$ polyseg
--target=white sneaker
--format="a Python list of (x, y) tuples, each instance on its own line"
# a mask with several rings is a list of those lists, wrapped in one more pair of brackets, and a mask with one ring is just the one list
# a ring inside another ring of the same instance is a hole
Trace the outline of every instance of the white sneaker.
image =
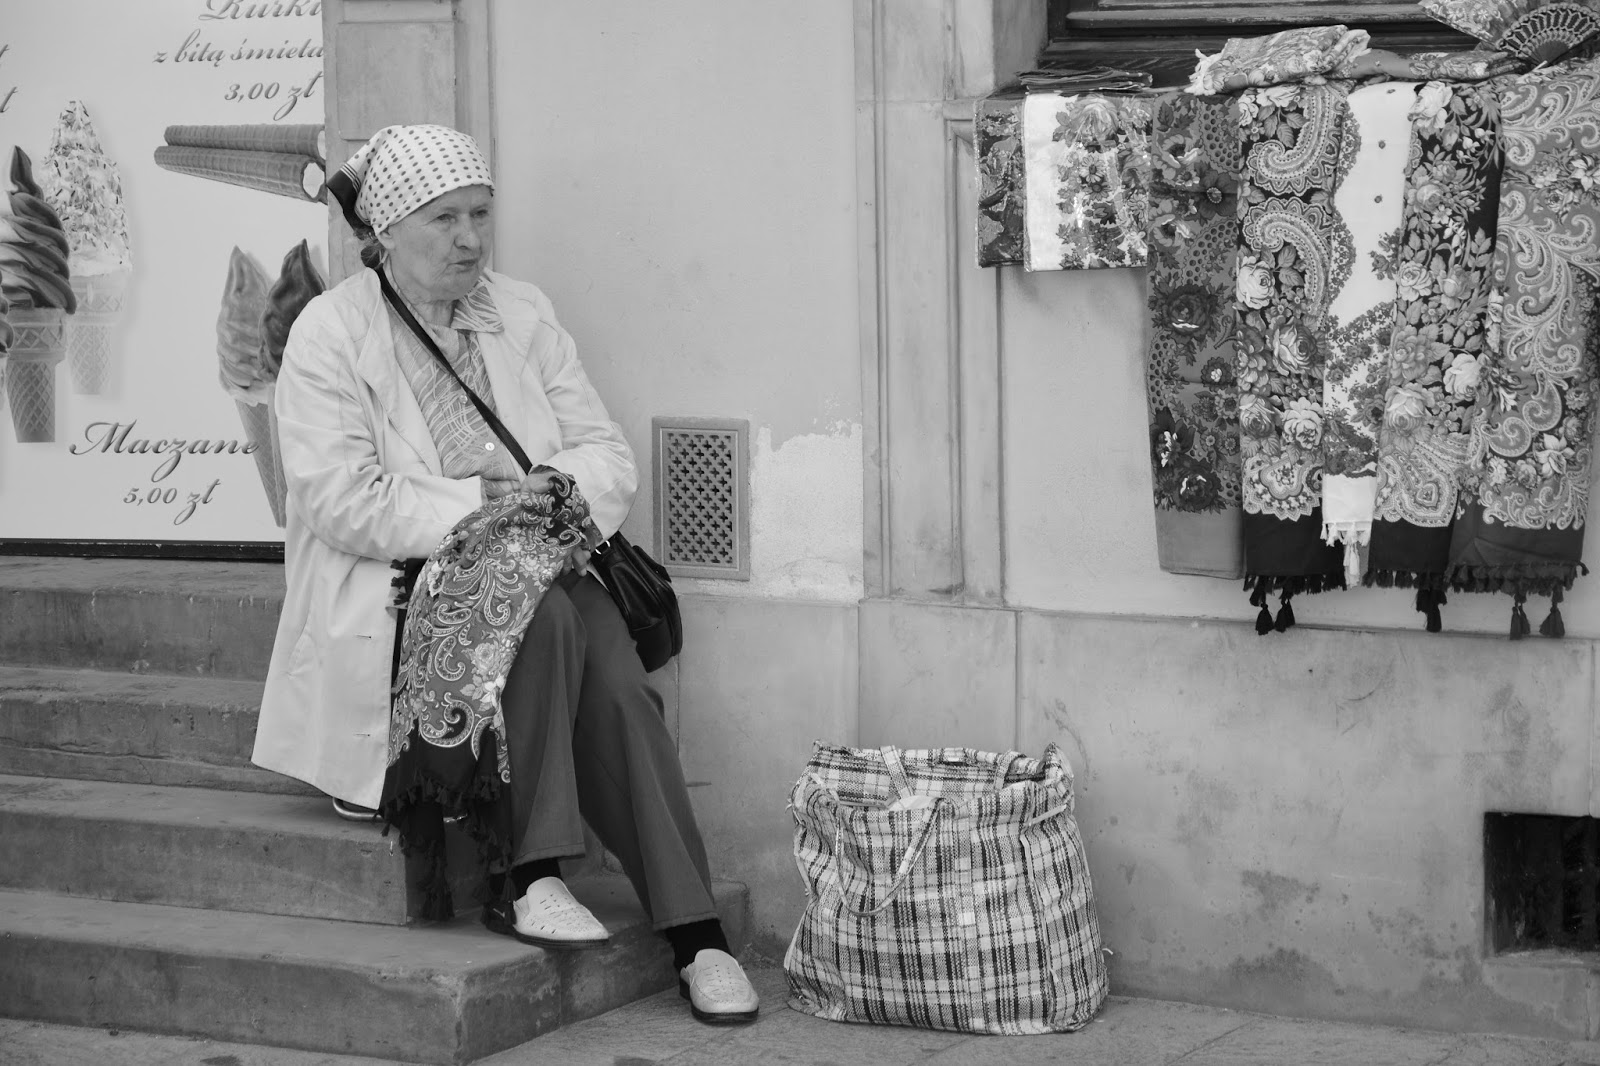
[(759, 997), (738, 962), (727, 953), (718, 949), (701, 949), (691, 964), (680, 971), (679, 994), (689, 1000), (694, 1016), (701, 1021), (714, 1024), (728, 1024), (750, 1022), (758, 1016)]
[(575, 948), (601, 945), (609, 940), (609, 933), (590, 911), (573, 897), (564, 881), (554, 876), (536, 880), (521, 898), (513, 902), (515, 921), (510, 933), (518, 940), (539, 946), (553, 948)]

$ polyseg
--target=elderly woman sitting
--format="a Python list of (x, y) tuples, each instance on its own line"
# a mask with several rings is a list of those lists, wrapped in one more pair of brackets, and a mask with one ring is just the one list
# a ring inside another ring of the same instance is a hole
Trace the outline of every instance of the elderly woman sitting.
[[(633, 501), (638, 476), (629, 447), (594, 390), (542, 291), (487, 269), (495, 186), (472, 138), (438, 125), (384, 128), (328, 183), (365, 245), (362, 270), (307, 305), (289, 337), (276, 393), (287, 492), (286, 593), (252, 756), (257, 765), (313, 783), (345, 809), (379, 807), (403, 829), (424, 803), (499, 827), (502, 867), (490, 875), (482, 921), (490, 929), (545, 948), (573, 948), (605, 942), (607, 931), (566, 889), (557, 860), (584, 854), (584, 819), (621, 862), (656, 929), (669, 941), (694, 1013), (706, 1021), (745, 1021), (757, 1015), (757, 996), (728, 948), (713, 905), (707, 861), (671, 736), (618, 609), (587, 566), (587, 547), (618, 530)], [(426, 558), (452, 534), (510, 518), (559, 514), (571, 519), (561, 538), (537, 540), (548, 584), (533, 581), (522, 635), (480, 612), (470, 620), (508, 648), (509, 668), (477, 693), (493, 695), (469, 736), (401, 721), (391, 739), (391, 679), (425, 675), (427, 647), (409, 647), (402, 663), (392, 603), (393, 561)], [(430, 755), (467, 760), (465, 786), (396, 784), (397, 767), (415, 771)], [(526, 473), (467, 393), (474, 391), (531, 463)]]

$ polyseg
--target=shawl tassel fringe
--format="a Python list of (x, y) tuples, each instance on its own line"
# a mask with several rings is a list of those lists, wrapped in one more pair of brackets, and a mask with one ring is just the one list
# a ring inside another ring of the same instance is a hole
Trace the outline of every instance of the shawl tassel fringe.
[(1522, 640), (1530, 631), (1530, 625), (1524, 609), (1526, 594), (1519, 590), (1515, 595), (1510, 624), (1509, 639), (1514, 640)]
[(1550, 611), (1540, 628), (1540, 634), (1545, 637), (1560, 638), (1565, 636), (1564, 622), (1559, 610), (1559, 605), (1563, 597), (1561, 589), (1555, 589), (1551, 595), (1551, 606)]
[(1452, 591), (1521, 593), (1525, 595), (1552, 595), (1557, 589), (1570, 590), (1576, 578), (1589, 572), (1587, 566), (1580, 562), (1539, 562), (1535, 563), (1512, 563), (1489, 566), (1470, 564), (1459, 565), (1449, 574), (1449, 586)]
[(1444, 573), (1386, 569), (1368, 571), (1361, 582), (1366, 587), (1416, 589), (1415, 610), (1425, 616), (1426, 632), (1439, 632), (1443, 629), (1440, 608), (1447, 604), (1446, 592), (1448, 585)]
[(1506, 592), (1514, 597), (1508, 635), (1510, 640), (1520, 640), (1532, 632), (1524, 607), (1528, 595), (1542, 595), (1550, 597), (1551, 609), (1538, 630), (1543, 637), (1560, 638), (1565, 636), (1564, 621), (1558, 607), (1565, 591), (1570, 589), (1577, 577), (1589, 573), (1588, 568), (1581, 562), (1566, 563), (1523, 563), (1488, 566), (1464, 565), (1457, 567), (1450, 577), (1451, 589), (1481, 592)]
[(486, 902), (489, 870), (509, 863), (514, 845), (510, 838), (509, 788), (498, 778), (497, 739), (492, 728), (483, 734), (480, 745), (481, 756), (463, 781), (450, 782), (425, 764), (421, 752), (428, 747), (413, 729), (406, 749), (387, 770), (380, 809), (387, 834), (391, 828), (397, 830), (403, 852), (422, 864), (417, 887), (421, 895), (420, 917), (429, 921), (445, 921), (454, 917), (455, 909), (447, 868), (446, 813), (462, 816), (460, 825), (477, 846), (479, 873), (476, 883), (483, 887), (479, 903)]
[[(1259, 608), (1255, 626), (1257, 634), (1264, 635), (1273, 632), (1283, 632), (1297, 624), (1291, 601), (1294, 595), (1311, 594), (1347, 588), (1343, 573), (1322, 574), (1281, 576), (1251, 575), (1246, 577), (1244, 587), (1251, 592), (1249, 604)], [(1268, 596), (1275, 592), (1280, 596), (1280, 607), (1275, 620), (1268, 605)]]

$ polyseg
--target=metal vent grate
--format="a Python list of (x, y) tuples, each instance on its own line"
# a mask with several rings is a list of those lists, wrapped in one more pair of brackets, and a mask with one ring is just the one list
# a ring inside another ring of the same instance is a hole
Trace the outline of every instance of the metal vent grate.
[(748, 580), (750, 575), (748, 524), (748, 422), (727, 419), (654, 418), (655, 522), (657, 556), (674, 576)]

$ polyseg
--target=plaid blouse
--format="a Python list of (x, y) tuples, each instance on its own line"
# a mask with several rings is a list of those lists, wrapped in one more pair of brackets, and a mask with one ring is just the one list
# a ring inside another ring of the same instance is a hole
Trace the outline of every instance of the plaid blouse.
[[(469, 398), (392, 308), (385, 304), (394, 338), (397, 361), (418, 402), (440, 456), (443, 475), (454, 480), (475, 477), (521, 478), (522, 474), (515, 461), (475, 409)], [(487, 280), (480, 277), (474, 289), (455, 303), (449, 331), (433, 330), (431, 335), (458, 374), (473, 389), (491, 410), (498, 412), (477, 334), (503, 331), (503, 323), (488, 290)]]

